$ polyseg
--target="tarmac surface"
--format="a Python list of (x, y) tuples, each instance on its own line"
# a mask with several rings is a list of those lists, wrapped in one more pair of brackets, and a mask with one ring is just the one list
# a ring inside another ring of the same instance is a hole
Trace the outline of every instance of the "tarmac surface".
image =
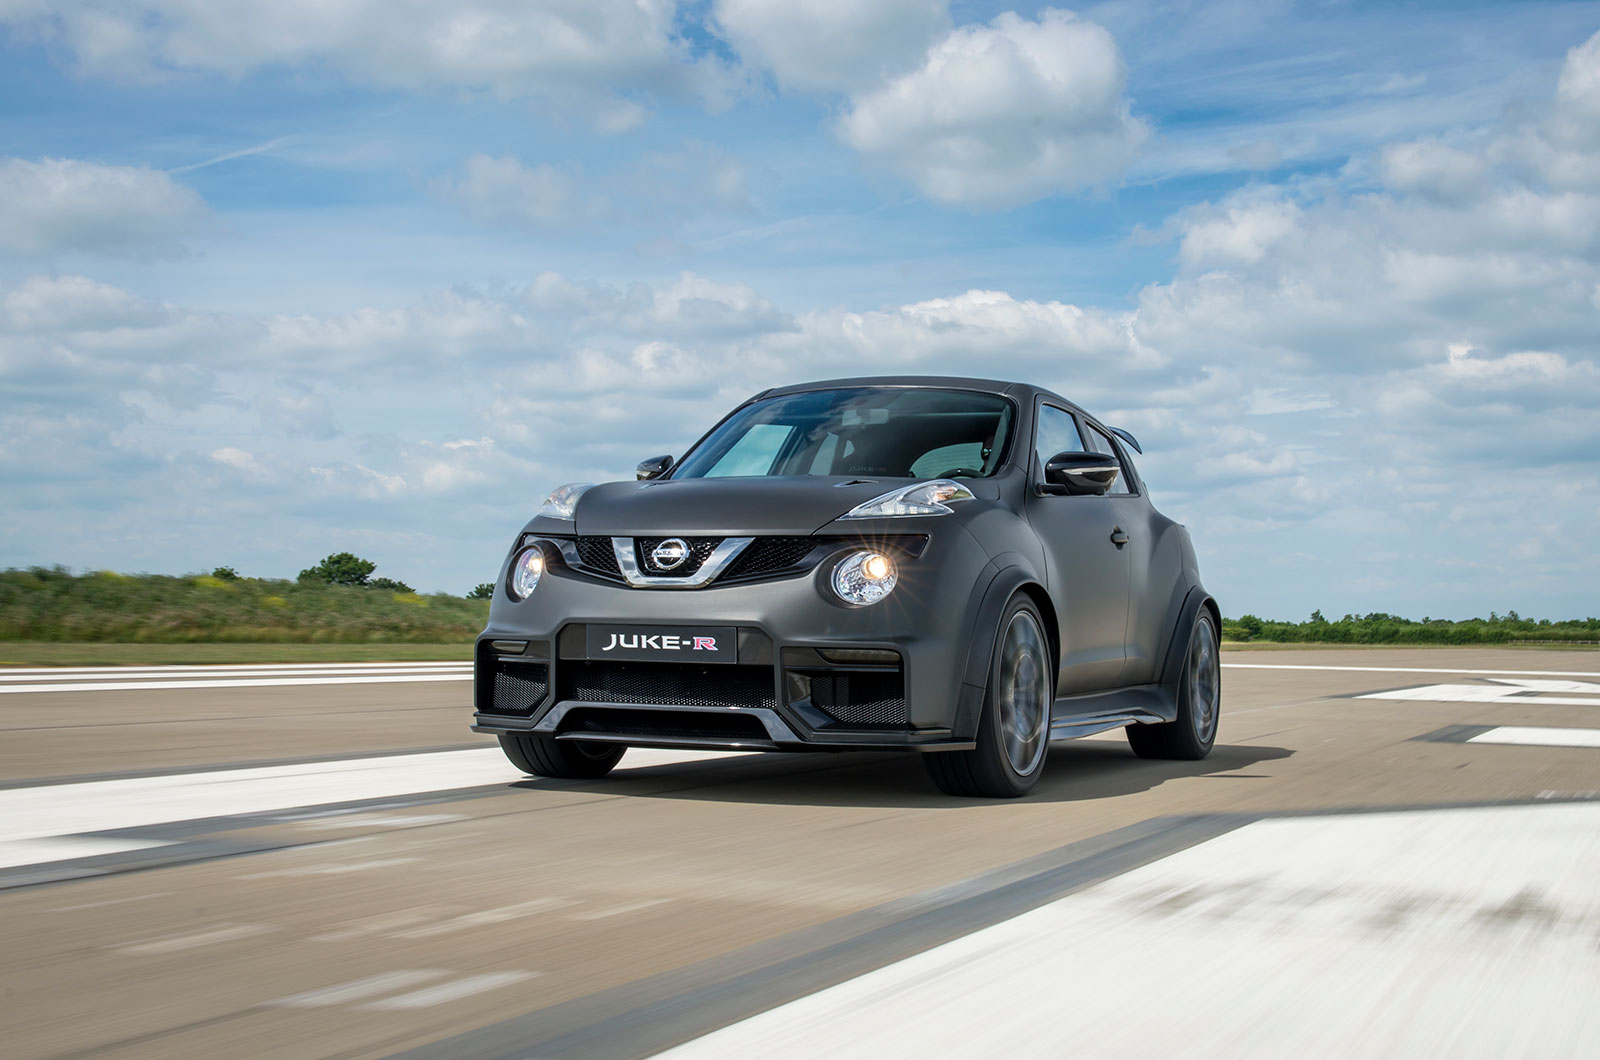
[(1600, 1057), (1600, 653), (1456, 649), (1229, 652), (1217, 750), (1198, 764), (1139, 761), (1117, 732), (1053, 747), (1039, 790), (1022, 801), (967, 801), (939, 795), (912, 754), (742, 755), (630, 751), (612, 777), (580, 785), (522, 778), (488, 738), (470, 734), (470, 681), (459, 663), (0, 671), (0, 1022), (7, 1057), (310, 1057), (1191, 1056)]

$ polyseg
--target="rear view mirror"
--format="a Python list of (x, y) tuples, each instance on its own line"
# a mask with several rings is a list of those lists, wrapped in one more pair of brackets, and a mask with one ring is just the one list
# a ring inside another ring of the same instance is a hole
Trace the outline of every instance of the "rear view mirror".
[(657, 479), (672, 467), (674, 458), (669, 454), (649, 458), (639, 463), (636, 468), (637, 481)]
[(1043, 491), (1048, 493), (1078, 495), (1101, 495), (1111, 488), (1120, 473), (1120, 466), (1115, 457), (1105, 454), (1085, 452), (1064, 452), (1054, 455), (1046, 464)]

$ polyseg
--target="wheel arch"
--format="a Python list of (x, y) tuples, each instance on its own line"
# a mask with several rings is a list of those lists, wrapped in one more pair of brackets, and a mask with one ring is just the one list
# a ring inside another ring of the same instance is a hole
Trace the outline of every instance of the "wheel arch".
[(973, 594), (972, 617), (968, 629), (965, 666), (962, 672), (963, 687), (959, 700), (955, 731), (965, 737), (975, 733), (994, 654), (997, 628), (1004, 609), (1019, 591), (1027, 595), (1045, 623), (1054, 668), (1059, 668), (1061, 647), (1059, 619), (1052, 601), (1038, 576), (1020, 555), (1004, 554), (991, 561), (990, 567), (994, 572), (987, 584)]
[(1163, 659), (1159, 683), (1166, 703), (1175, 719), (1177, 712), (1179, 685), (1183, 671), (1185, 651), (1195, 624), (1202, 610), (1210, 616), (1216, 629), (1220, 648), (1221, 624), (1220, 608), (1212, 596), (1197, 581), (1180, 600), (1171, 619), (1171, 633)]

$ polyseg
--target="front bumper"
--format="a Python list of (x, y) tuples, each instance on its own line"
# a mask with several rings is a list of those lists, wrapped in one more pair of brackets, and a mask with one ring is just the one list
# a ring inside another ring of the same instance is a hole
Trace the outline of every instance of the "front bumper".
[[(682, 590), (635, 588), (585, 575), (556, 561), (527, 601), (516, 602), (497, 589), (489, 625), (476, 644), (474, 732), (523, 733), (639, 746), (749, 750), (965, 750), (974, 745), (961, 720), (975, 718), (983, 689), (963, 684), (962, 676), (976, 601), (973, 590), (989, 559), (968, 533), (960, 530), (933, 538), (920, 556), (900, 563), (900, 582), (887, 600), (856, 609), (838, 602), (825, 586), (835, 561), (831, 558), (804, 574), (763, 582)], [(737, 627), (738, 653), (735, 665), (609, 661), (591, 657), (586, 634), (589, 624), (688, 627)], [(878, 653), (866, 658), (839, 655), (840, 650)], [(860, 543), (841, 541), (840, 554)]]

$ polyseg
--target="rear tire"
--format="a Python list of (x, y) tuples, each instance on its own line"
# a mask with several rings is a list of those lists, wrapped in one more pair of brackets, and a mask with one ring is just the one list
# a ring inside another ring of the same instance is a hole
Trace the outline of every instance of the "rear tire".
[(609, 773), (626, 751), (626, 745), (589, 741), (562, 741), (540, 734), (500, 734), (498, 738), (503, 751), (511, 762), (525, 773), (554, 779), (596, 779)]
[(1215, 623), (1208, 609), (1202, 608), (1192, 630), (1179, 683), (1178, 716), (1173, 722), (1153, 725), (1135, 724), (1125, 730), (1131, 748), (1138, 757), (1153, 759), (1196, 760), (1206, 758), (1214, 746), (1220, 712), (1220, 659)]
[(1044, 624), (1029, 597), (1019, 593), (1011, 599), (1000, 621), (974, 750), (962, 752), (929, 752), (922, 757), (933, 782), (946, 794), (966, 797), (1015, 798), (1031, 792), (1042, 773), (1048, 748), (1054, 687), (1053, 655), (1045, 639)]

